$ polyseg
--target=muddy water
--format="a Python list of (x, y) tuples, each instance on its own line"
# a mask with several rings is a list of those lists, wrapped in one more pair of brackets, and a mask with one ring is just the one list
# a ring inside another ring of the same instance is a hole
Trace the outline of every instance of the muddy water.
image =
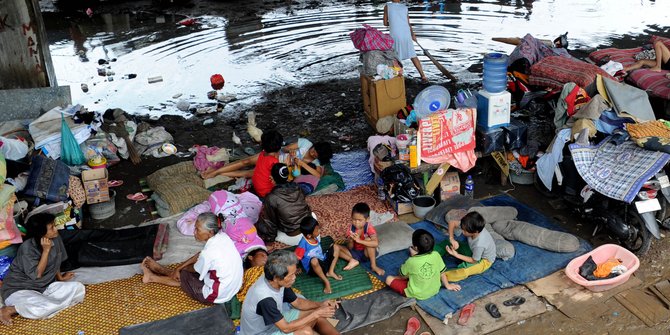
[[(208, 103), (206, 92), (210, 90), (209, 77), (217, 72), (226, 78), (225, 93), (235, 94), (240, 101), (226, 106), (225, 112), (239, 110), (243, 104), (252, 102), (264, 92), (287, 85), (297, 85), (334, 78), (348, 78), (357, 76), (358, 55), (347, 34), (364, 23), (385, 30), (381, 23), (384, 3), (379, 1), (360, 0), (324, 2), (279, 2), (269, 5), (261, 1), (227, 2), (225, 6), (214, 3), (184, 10), (171, 10), (174, 14), (162, 14), (155, 8), (121, 14), (96, 13), (90, 19), (80, 14), (46, 13), (45, 17), (58, 83), (72, 86), (72, 100), (97, 109), (119, 107), (136, 114), (183, 114), (175, 106), (176, 100), (184, 98), (196, 103)], [(412, 1), (408, 3), (411, 21), (420, 43), (447, 68), (466, 83), (481, 80), (476, 70), (484, 53), (494, 51), (510, 52), (514, 47), (491, 41), (491, 37), (512, 37), (532, 33), (535, 37), (551, 39), (569, 30), (570, 49), (590, 49), (616, 41), (637, 44), (634, 37), (652, 33), (669, 35), (670, 2), (666, 1), (634, 0), (601, 1), (587, 0), (556, 0), (552, 1)], [(108, 66), (115, 74), (108, 77), (98, 76), (98, 59), (117, 59)], [(427, 74), (435, 82), (443, 79), (426, 57), (420, 56)], [(186, 15), (197, 17), (197, 23), (189, 27), (177, 24)], [(406, 60), (409, 77), (417, 77), (416, 69)], [(82, 62), (77, 53), (83, 49), (89, 62)], [(160, 77), (160, 82), (148, 84), (149, 77)], [(137, 74), (136, 79), (123, 79), (123, 74)], [(82, 83), (88, 84), (89, 92), (85, 93), (79, 88)]]

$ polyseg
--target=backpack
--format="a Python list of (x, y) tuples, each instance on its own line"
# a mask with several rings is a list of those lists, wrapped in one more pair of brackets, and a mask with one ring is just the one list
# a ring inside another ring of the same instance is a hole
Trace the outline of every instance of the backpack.
[(381, 173), (381, 177), (384, 182), (386, 188), (392, 199), (401, 202), (410, 202), (415, 198), (420, 195), (420, 188), (414, 179), (409, 168), (403, 164), (394, 164), (384, 169)]

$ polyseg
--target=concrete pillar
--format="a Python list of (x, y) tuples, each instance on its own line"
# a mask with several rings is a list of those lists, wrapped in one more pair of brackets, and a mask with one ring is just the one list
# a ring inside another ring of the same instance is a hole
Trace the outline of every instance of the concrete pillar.
[(18, 89), (48, 87), (53, 87), (57, 86), (44, 24), (40, 10), (38, 0), (0, 0), (0, 90), (7, 89)]

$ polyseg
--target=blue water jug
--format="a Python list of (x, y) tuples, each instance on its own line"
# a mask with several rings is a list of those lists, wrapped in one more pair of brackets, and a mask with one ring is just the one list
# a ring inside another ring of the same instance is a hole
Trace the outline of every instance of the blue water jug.
[(507, 87), (507, 68), (508, 56), (501, 53), (489, 53), (484, 57), (483, 72), (483, 89), (491, 93), (499, 93), (505, 91)]

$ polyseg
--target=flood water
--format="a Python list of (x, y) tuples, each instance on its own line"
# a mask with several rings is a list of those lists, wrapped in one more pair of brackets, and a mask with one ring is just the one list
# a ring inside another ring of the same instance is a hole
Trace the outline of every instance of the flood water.
[[(239, 3), (243, 13), (235, 9), (191, 9), (184, 13), (197, 17), (197, 23), (189, 27), (176, 24), (186, 16), (145, 11), (123, 14), (65, 15), (61, 13), (44, 13), (58, 84), (71, 85), (73, 101), (95, 110), (118, 107), (135, 114), (181, 114), (174, 106), (176, 94), (193, 102), (209, 102), (205, 94), (211, 89), (209, 79), (212, 74), (221, 73), (227, 82), (222, 92), (236, 95), (240, 102), (226, 106), (226, 113), (256, 100), (264, 91), (333, 78), (352, 78), (358, 76), (358, 54), (347, 34), (365, 23), (386, 31), (382, 24), (384, 2), (364, 0), (302, 3), (294, 1), (288, 6), (282, 1), (270, 6), (252, 0)], [(491, 41), (491, 37), (521, 37), (527, 33), (539, 38), (552, 39), (565, 32), (569, 32), (570, 49), (592, 50), (601, 45), (632, 46), (644, 43), (648, 34), (670, 35), (670, 1), (631, 0), (556, 0), (518, 1), (409, 1), (410, 19), (419, 42), (448, 69), (465, 83), (480, 81), (480, 74), (474, 72), (484, 53), (495, 51), (510, 53), (514, 46)], [(428, 77), (436, 83), (444, 79), (426, 57), (420, 56)], [(117, 59), (110, 64), (113, 80), (98, 75), (98, 61), (102, 59)], [(416, 71), (408, 59), (405, 63), (408, 76), (417, 77)], [(84, 50), (89, 62), (81, 62), (77, 50)], [(162, 77), (162, 82), (148, 84), (148, 77)], [(122, 79), (123, 74), (137, 74), (136, 79)], [(79, 88), (82, 83), (88, 84), (89, 92), (85, 93)]]

